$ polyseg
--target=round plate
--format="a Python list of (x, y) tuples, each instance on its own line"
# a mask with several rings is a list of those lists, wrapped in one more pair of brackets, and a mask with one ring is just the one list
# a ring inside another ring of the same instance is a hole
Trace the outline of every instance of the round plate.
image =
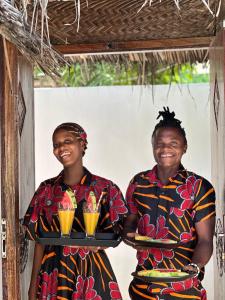
[(175, 277), (176, 276), (170, 277), (158, 277), (142, 276), (138, 275), (138, 273), (137, 272), (133, 272), (131, 275), (135, 278), (136, 278), (147, 283), (156, 282), (168, 282), (166, 283), (172, 282), (176, 282), (185, 280), (191, 278), (193, 278), (198, 275), (195, 273), (191, 273), (187, 275), (183, 276)]

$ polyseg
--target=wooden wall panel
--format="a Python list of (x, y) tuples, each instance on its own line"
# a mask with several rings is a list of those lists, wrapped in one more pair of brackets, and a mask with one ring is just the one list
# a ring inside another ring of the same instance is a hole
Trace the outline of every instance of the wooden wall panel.
[[(24, 57), (20, 56), (19, 59), (19, 76), (18, 80), (19, 84), (18, 110), (17, 114), (19, 123), (19, 131), (18, 133), (20, 142), (19, 147), (20, 152), (19, 159), (19, 182), (20, 186), (19, 197), (20, 201), (19, 210), (20, 219), (23, 218), (35, 190), (35, 172), (34, 141), (34, 104), (33, 75), (33, 67)], [(29, 242), (29, 245), (25, 242), (21, 253), (25, 254), (21, 258), (21, 265), (22, 271), (20, 275), (21, 289), (21, 299), (26, 300), (30, 280), (33, 255), (33, 246), (34, 242)]]

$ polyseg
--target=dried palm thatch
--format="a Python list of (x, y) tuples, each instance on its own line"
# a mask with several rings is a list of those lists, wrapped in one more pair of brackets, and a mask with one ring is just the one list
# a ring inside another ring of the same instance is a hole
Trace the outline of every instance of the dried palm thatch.
[[(215, 31), (216, 18), (219, 13), (221, 6), (221, 0), (211, 0), (210, 2), (205, 0), (157, 0), (153, 1), (135, 0), (94, 0), (90, 1), (82, 0), (54, 1), (56, 0), (35, 0), (27, 3), (23, 9), (26, 11), (31, 26), (31, 30), (38, 30), (41, 36), (51, 37), (50, 38), (52, 44), (78, 43), (99, 41), (104, 41), (108, 39), (119, 41), (147, 39), (168, 38), (177, 37), (200, 36), (209, 36), (214, 29)], [(146, 4), (150, 3), (150, 7)]]
[(179, 70), (179, 68), (184, 64), (189, 64), (191, 65), (193, 61), (197, 63), (206, 63), (208, 59), (208, 49), (197, 49), (199, 50), (165, 51), (141, 52), (137, 52), (122, 54), (100, 55), (102, 54), (96, 55), (82, 55), (72, 56), (71, 60), (75, 66), (78, 62), (80, 64), (83, 74), (86, 74), (86, 78), (90, 76), (90, 71), (95, 64), (100, 63), (105, 63), (113, 65), (118, 75), (123, 71), (123, 69), (127, 70), (132, 69), (136, 65), (139, 71), (136, 80), (136, 84), (146, 85), (153, 84), (154, 79), (157, 75), (159, 73), (166, 69), (170, 69), (172, 74), (174, 66), (177, 66)]
[(68, 64), (61, 55), (51, 48), (51, 46), (45, 43), (38, 35), (34, 33), (30, 34), (30, 28), (24, 20), (23, 15), (14, 7), (5, 1), (0, 1), (0, 33), (9, 41), (16, 45), (18, 49), (29, 61), (37, 63), (48, 75), (52, 76), (54, 75), (59, 76), (59, 73), (57, 72), (57, 68), (63, 65)]
[[(217, 16), (224, 0), (178, 0), (65, 0), (15, 0), (18, 10), (10, 5), (4, 0), (0, 0), (0, 33), (7, 39), (16, 45), (20, 51), (32, 61), (36, 62), (48, 74), (54, 73), (58, 75), (57, 68), (67, 63), (51, 46), (62, 46), (68, 49), (69, 45), (75, 46), (80, 45), (104, 43), (108, 45), (119, 42), (140, 41), (160, 39), (176, 39), (200, 37), (213, 37), (217, 29), (218, 21)], [(146, 57), (151, 57), (155, 62), (166, 59), (168, 64), (173, 60), (184, 61), (199, 61), (199, 56), (203, 61), (205, 56), (197, 51), (171, 52), (164, 53), (157, 50), (152, 54), (146, 54)], [(110, 60), (117, 60), (131, 61), (137, 54), (112, 55), (106, 57)], [(82, 63), (103, 59), (105, 56), (90, 56), (84, 60), (80, 58)], [(79, 58), (75, 57), (74, 62)]]
[(194, 49), (190, 50), (186, 49), (186, 50), (161, 51), (143, 52), (133, 52), (127, 53), (113, 54), (107, 55), (109, 54), (87, 55), (85, 54), (73, 56), (70, 57), (72, 63), (78, 63), (86, 65), (89, 64), (94, 64), (100, 62), (104, 62), (111, 63), (115, 65), (121, 64), (129, 66), (129, 64), (136, 63), (140, 63), (141, 65), (148, 64), (152, 66), (163, 65), (172, 65), (177, 64), (179, 65), (187, 63), (192, 63), (193, 61), (197, 63), (206, 63), (208, 58), (208, 49)]
[[(32, 26), (32, 30), (35, 21), (39, 18), (41, 19), (41, 32), (42, 38), (45, 30), (48, 36), (49, 35), (48, 22), (48, 5), (50, 2), (54, 2), (54, 0), (33, 0)], [(162, 3), (162, 5), (167, 4), (170, 2), (174, 2), (174, 8), (180, 10), (182, 5), (180, 5), (182, 1), (178, 0), (169, 0), (171, 1), (165, 0), (139, 0), (136, 4), (130, 3), (131, 7), (132, 5), (138, 14), (144, 7), (149, 6), (149, 7), (158, 3)], [(81, 0), (72, 0), (74, 6), (73, 15), (73, 20), (64, 24), (68, 26), (77, 23), (77, 33), (80, 27), (81, 9)], [(199, 0), (203, 3), (201, 4), (206, 7), (213, 17), (215, 17), (219, 15), (222, 0), (218, 0), (217, 7), (211, 7), (209, 0)], [(25, 0), (23, 3), (23, 8), (26, 13), (27, 6), (31, 3)], [(101, 6), (107, 6), (107, 1), (99, 1)], [(88, 10), (89, 4), (88, 0), (84, 0), (86, 4), (86, 7)], [(38, 11), (40, 7), (41, 12), (40, 17)], [(85, 8), (83, 4), (82, 12)], [(64, 2), (62, 1), (56, 1), (59, 2)]]
[[(144, 2), (138, 11), (138, 12), (142, 10), (142, 8), (149, 4), (149, 6), (151, 6), (154, 0), (144, 0)], [(202, 0), (203, 4), (205, 5), (212, 15), (214, 15), (214, 12), (211, 10), (209, 1), (205, 0)], [(179, 10), (180, 8), (180, 2), (182, 1), (178, 0), (173, 0), (174, 2), (174, 3)], [(220, 6), (222, 0), (220, 0), (220, 2), (218, 6), (218, 9), (216, 14), (219, 14)], [(161, 0), (160, 1), (161, 3)]]

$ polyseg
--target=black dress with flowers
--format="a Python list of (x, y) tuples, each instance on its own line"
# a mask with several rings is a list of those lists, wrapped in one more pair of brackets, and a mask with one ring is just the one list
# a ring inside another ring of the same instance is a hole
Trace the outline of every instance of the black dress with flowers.
[[(42, 300), (107, 300), (118, 300), (122, 299), (116, 279), (104, 249), (96, 252), (65, 246), (45, 246), (44, 254), (37, 284), (38, 290), (37, 295), (37, 299)], [(73, 225), (73, 231), (84, 232), (84, 222), (82, 212), (82, 204), (92, 190), (98, 200), (103, 190), (105, 195), (101, 203), (101, 211), (97, 231), (104, 232), (114, 232), (116, 226), (121, 226), (122, 217), (127, 211), (122, 194), (117, 186), (108, 180), (92, 174), (84, 168), (85, 173), (79, 184), (71, 187), (76, 193), (77, 205)], [(62, 173), (57, 177), (47, 180), (43, 182), (35, 193), (24, 219), (24, 224), (27, 229), (27, 236), (33, 240), (44, 235), (42, 233), (59, 231), (59, 222), (57, 214), (57, 203), (61, 200), (65, 190), (69, 187), (62, 182)]]
[[(190, 263), (197, 240), (195, 228), (195, 223), (204, 221), (215, 215), (215, 193), (211, 184), (205, 179), (191, 172), (185, 170), (181, 168), (175, 177), (169, 179), (169, 183), (165, 186), (157, 179), (156, 170), (156, 166), (151, 170), (137, 174), (132, 180), (127, 191), (126, 198), (130, 214), (138, 214), (139, 218), (138, 225), (138, 230), (139, 234), (148, 236), (155, 239), (166, 238), (178, 241), (183, 243), (178, 248), (172, 249), (150, 248), (145, 251), (138, 251), (137, 256), (138, 264), (135, 271), (156, 268), (171, 268), (180, 269), (181, 267)], [(202, 269), (198, 278), (190, 279), (180, 282), (168, 283), (155, 283), (147, 284), (136, 279), (132, 281), (129, 288), (129, 292), (132, 300), (140, 300), (145, 299), (158, 300), (187, 299), (191, 300), (198, 299), (206, 300), (206, 292), (201, 283), (205, 272)]]

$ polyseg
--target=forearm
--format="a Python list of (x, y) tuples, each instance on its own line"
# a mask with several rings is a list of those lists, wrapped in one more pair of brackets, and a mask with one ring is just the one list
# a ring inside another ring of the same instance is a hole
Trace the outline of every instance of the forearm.
[(213, 245), (212, 241), (199, 241), (196, 246), (192, 257), (192, 263), (194, 263), (198, 265), (200, 269), (201, 268), (204, 267), (208, 262), (213, 252)]
[(42, 260), (44, 253), (44, 246), (38, 243), (35, 243), (34, 254), (33, 260), (33, 264), (31, 276), (30, 285), (28, 293), (29, 295), (29, 299), (36, 299), (36, 293), (37, 285), (36, 287), (37, 279), (41, 265)]
[(138, 219), (137, 215), (132, 214), (130, 215), (126, 218), (124, 222), (123, 235), (126, 235), (128, 233), (136, 232), (137, 227)]

